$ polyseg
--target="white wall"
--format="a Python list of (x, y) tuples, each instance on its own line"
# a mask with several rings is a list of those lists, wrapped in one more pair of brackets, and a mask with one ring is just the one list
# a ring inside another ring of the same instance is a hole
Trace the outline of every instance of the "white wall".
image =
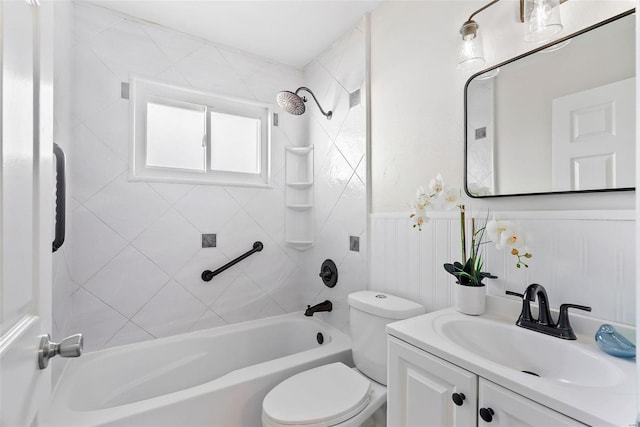
[[(371, 15), (371, 160), (372, 164), (371, 267), (371, 288), (399, 294), (423, 302), (430, 310), (450, 306), (451, 278), (442, 268), (443, 263), (457, 260), (459, 233), (456, 219), (438, 215), (422, 233), (412, 229), (408, 220), (408, 203), (413, 201), (416, 187), (427, 183), (439, 171), (448, 183), (457, 187), (462, 187), (464, 153), (463, 90), (466, 80), (473, 72), (463, 73), (456, 69), (459, 26), (484, 3), (471, 1), (393, 1), (383, 3)], [(549, 289), (552, 304), (579, 301), (594, 308), (592, 315), (606, 319), (634, 323), (635, 315), (633, 278), (635, 273), (634, 248), (626, 239), (634, 233), (635, 221), (628, 218), (635, 205), (633, 192), (620, 193), (515, 197), (485, 200), (465, 200), (467, 207), (479, 212), (493, 211), (504, 218), (504, 212), (519, 211), (523, 224), (531, 228), (533, 236), (531, 268), (518, 275), (514, 265), (504, 263), (499, 256), (489, 254), (486, 269), (501, 277), (489, 286), (490, 294), (501, 295), (505, 289), (523, 290), (529, 283), (538, 282)], [(517, 1), (501, 1), (476, 17), (485, 38), (486, 67), (532, 49), (532, 45), (523, 41)], [(634, 1), (604, 1), (572, 0), (561, 5), (565, 35), (634, 7)], [(585, 211), (600, 210), (609, 211), (585, 217)], [(545, 214), (539, 211), (560, 211), (554, 214)]]
[[(328, 296), (336, 299), (337, 310), (325, 318), (340, 327), (345, 327), (345, 289), (326, 293), (318, 275), (321, 258), (333, 258), (346, 275), (359, 277), (354, 286), (366, 287), (360, 272), (366, 272), (366, 252), (348, 252), (348, 234), (364, 236), (364, 185), (355, 172), (365, 151), (356, 154), (364, 137), (361, 106), (349, 110), (347, 86), (360, 87), (356, 77), (362, 74), (364, 41), (362, 28), (351, 31), (304, 72), (121, 15), (92, 5), (72, 3), (72, 60), (70, 73), (71, 129), (68, 157), (72, 195), (72, 219), (68, 224), (72, 244), (64, 249), (71, 266), (67, 275), (58, 274), (54, 292), (72, 302), (55, 311), (65, 311), (70, 319), (60, 334), (84, 332), (87, 351), (299, 310)], [(131, 73), (188, 87), (275, 104), (276, 92), (313, 84), (322, 103), (335, 110), (333, 121), (322, 124), (309, 103), (310, 114), (295, 117), (281, 112), (272, 136), (272, 163), (273, 189), (263, 189), (127, 181), (129, 101), (120, 97), (121, 82), (127, 82)], [(303, 253), (284, 244), (284, 146), (316, 144), (316, 247)], [(262, 241), (265, 249), (206, 283), (199, 278), (203, 269), (214, 269), (249, 249), (256, 239)], [(217, 233), (217, 248), (201, 248), (201, 233)], [(61, 90), (58, 97), (70, 95)]]
[[(372, 212), (391, 212), (405, 210), (417, 186), (427, 184), (429, 178), (440, 172), (454, 185), (462, 187), (464, 134), (463, 119), (463, 88), (467, 79), (473, 72), (462, 72), (456, 69), (459, 28), (472, 12), (483, 4), (475, 1), (392, 1), (383, 3), (371, 14), (371, 70)], [(527, 51), (538, 45), (523, 42), (523, 29), (518, 17), (518, 1), (505, 0), (480, 13), (476, 18), (484, 37), (487, 67)], [(490, 206), (504, 210), (585, 208), (590, 209), (615, 208), (631, 209), (634, 205), (633, 194), (623, 194), (534, 197), (520, 197), (492, 201)], [(560, 37), (634, 7), (635, 2), (630, 0), (572, 0), (561, 5), (564, 27)]]

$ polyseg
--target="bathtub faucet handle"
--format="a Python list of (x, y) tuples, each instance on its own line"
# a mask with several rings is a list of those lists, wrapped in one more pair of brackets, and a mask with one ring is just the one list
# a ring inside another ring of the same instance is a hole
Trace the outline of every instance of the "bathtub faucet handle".
[(338, 276), (338, 272), (336, 264), (330, 259), (326, 259), (321, 266), (321, 270), (319, 276), (327, 287), (333, 288), (337, 284)]
[(64, 339), (59, 343), (52, 342), (49, 334), (41, 337), (40, 346), (38, 352), (39, 369), (45, 369), (48, 365), (49, 359), (57, 355), (64, 357), (78, 357), (82, 354), (83, 348), (83, 338), (82, 334), (75, 334)]

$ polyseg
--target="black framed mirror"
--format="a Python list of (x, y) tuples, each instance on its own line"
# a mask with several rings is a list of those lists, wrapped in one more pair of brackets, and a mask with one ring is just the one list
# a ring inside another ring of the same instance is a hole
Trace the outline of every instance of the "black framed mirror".
[(626, 12), (475, 74), (465, 84), (465, 190), (470, 197), (491, 197), (583, 192), (622, 191), (635, 190), (635, 9)]

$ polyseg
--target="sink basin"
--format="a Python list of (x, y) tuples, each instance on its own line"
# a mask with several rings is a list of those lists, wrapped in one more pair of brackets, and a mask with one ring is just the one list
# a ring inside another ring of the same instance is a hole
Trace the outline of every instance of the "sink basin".
[(439, 336), (447, 340), (479, 357), (508, 368), (546, 380), (586, 387), (610, 387), (620, 383), (624, 380), (623, 372), (603, 355), (583, 343), (565, 340), (524, 329), (514, 325), (487, 318), (462, 318), (458, 316), (443, 316), (432, 325)]

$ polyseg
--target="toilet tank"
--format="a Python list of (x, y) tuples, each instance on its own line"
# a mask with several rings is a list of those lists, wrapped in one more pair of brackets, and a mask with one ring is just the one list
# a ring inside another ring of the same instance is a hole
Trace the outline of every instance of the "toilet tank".
[(370, 291), (360, 291), (349, 294), (348, 298), (350, 318), (350, 327), (353, 357), (356, 367), (365, 375), (383, 385), (387, 385), (387, 345), (386, 324), (425, 313), (425, 308), (421, 305), (411, 301), (382, 292)]

